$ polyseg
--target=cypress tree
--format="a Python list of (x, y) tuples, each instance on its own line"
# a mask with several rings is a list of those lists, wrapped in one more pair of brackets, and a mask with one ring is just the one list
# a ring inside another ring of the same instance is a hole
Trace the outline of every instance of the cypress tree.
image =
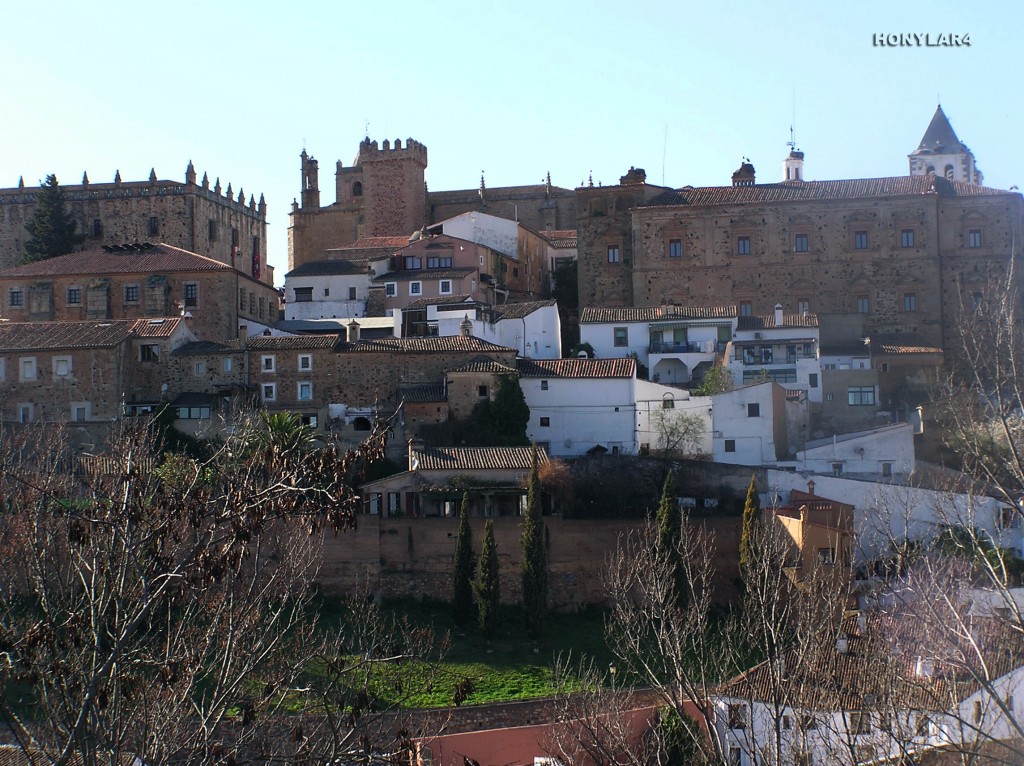
[(656, 516), (656, 520), (659, 551), (670, 563), (677, 604), (681, 607), (685, 605), (687, 598), (687, 586), (685, 570), (680, 550), (682, 531), (681, 515), (676, 497), (673, 473), (670, 469), (666, 476)]
[(528, 636), (534, 640), (540, 637), (546, 619), (548, 604), (547, 561), (544, 539), (544, 529), (542, 520), (538, 457), (537, 448), (534, 444), (531, 454), (531, 468), (528, 482), (527, 503), (521, 532), (522, 560), (522, 582), (524, 615)]
[(752, 541), (755, 526), (760, 519), (761, 509), (756, 483), (756, 476), (752, 475), (745, 502), (742, 519), (739, 554), (739, 562), (741, 577), (752, 563), (753, 558)]
[(492, 638), (499, 618), (500, 596), (499, 563), (493, 527), (493, 520), (488, 519), (485, 526), (485, 534), (474, 587), (477, 598), (477, 614), (479, 626), (487, 639)]
[(73, 216), (65, 210), (64, 194), (58, 183), (55, 175), (50, 174), (42, 184), (37, 197), (32, 217), (26, 226), (29, 237), (24, 246), (25, 252), (24, 262), (28, 263), (70, 253), (79, 244), (84, 241), (84, 235), (75, 233), (76, 222)]
[(453, 617), (456, 624), (461, 626), (469, 619), (472, 607), (472, 582), (474, 574), (474, 556), (472, 548), (472, 533), (468, 518), (468, 493), (464, 493), (460, 507), (459, 522), (454, 558), (453, 577)]

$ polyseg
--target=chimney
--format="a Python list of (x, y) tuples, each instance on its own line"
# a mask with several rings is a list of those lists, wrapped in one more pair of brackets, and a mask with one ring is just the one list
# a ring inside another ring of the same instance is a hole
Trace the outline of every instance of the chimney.
[(239, 348), (243, 350), (245, 349), (247, 342), (248, 333), (248, 329), (247, 325), (239, 325), (238, 332)]
[(839, 654), (845, 655), (849, 653), (849, 641), (847, 635), (844, 633), (839, 633), (836, 640), (836, 649)]
[(360, 341), (360, 324), (353, 319), (347, 326), (348, 338), (348, 343), (354, 343)]
[(424, 443), (422, 439), (418, 437), (413, 437), (408, 440), (408, 471), (416, 471), (419, 467), (419, 460), (415, 453), (420, 452), (424, 449)]
[(915, 669), (915, 675), (924, 678), (930, 678), (933, 674), (933, 664), (931, 660), (920, 656), (917, 659)]
[(783, 308), (781, 303), (777, 303), (774, 308), (774, 317), (775, 327), (783, 327)]
[(812, 478), (811, 480), (808, 480), (807, 485), (808, 489), (808, 493), (813, 496), (815, 488), (815, 483)]
[(732, 178), (732, 186), (736, 187), (741, 186), (754, 186), (756, 183), (756, 175), (754, 167), (745, 156), (740, 168), (733, 173)]

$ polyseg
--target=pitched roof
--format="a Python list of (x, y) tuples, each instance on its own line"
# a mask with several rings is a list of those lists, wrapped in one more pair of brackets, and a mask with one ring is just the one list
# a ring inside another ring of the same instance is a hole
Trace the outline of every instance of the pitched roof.
[(132, 320), (57, 322), (51, 321), (15, 323), (0, 323), (0, 351), (9, 351), (114, 347), (130, 336), (143, 337), (169, 337), (181, 322), (181, 318), (168, 318), (159, 320)]
[(810, 313), (802, 313), (800, 314), (784, 314), (782, 326), (776, 324), (774, 314), (761, 316), (741, 316), (738, 320), (737, 330), (764, 330), (794, 328), (814, 328), (819, 326), (817, 315)]
[(488, 357), (479, 356), (464, 364), (447, 371), (449, 373), (485, 373), (508, 374), (516, 374), (515, 368), (496, 361)]
[(464, 303), (471, 304), (476, 304), (472, 296), (468, 294), (461, 294), (459, 295), (421, 298), (406, 305), (403, 310), (409, 310), (422, 309), (432, 305), (455, 305)]
[(383, 338), (363, 340), (352, 343), (342, 342), (336, 347), (336, 351), (346, 353), (438, 353), (463, 352), (506, 352), (515, 353), (515, 349), (503, 347), (478, 338), (459, 335), (457, 336), (406, 338)]
[(396, 249), (404, 247), (409, 243), (409, 236), (387, 236), (385, 237), (365, 237), (357, 239), (352, 242), (341, 246), (330, 248), (329, 251), (359, 250), (376, 249)]
[(446, 401), (446, 396), (444, 384), (429, 383), (425, 384), (405, 385), (400, 387), (400, 398), (406, 402), (415, 403), (434, 403)]
[(247, 347), (252, 350), (261, 351), (287, 350), (294, 349), (332, 349), (339, 341), (339, 334), (314, 334), (290, 336), (251, 336), (247, 338)]
[(286, 273), (285, 277), (316, 276), (344, 275), (349, 274), (362, 274), (367, 275), (367, 265), (365, 260), (350, 260), (336, 259), (307, 262)]
[[(418, 464), (416, 470), (477, 470), (496, 469), (527, 470), (531, 468), (532, 447), (504, 447), (462, 448), (435, 447), (410, 450), (410, 455)], [(549, 459), (546, 450), (538, 447), (538, 464), (544, 464)]]
[(557, 305), (556, 299), (549, 300), (503, 304), (492, 308), (493, 314), (496, 320), (515, 319), (519, 319), (527, 316), (540, 309)]
[(666, 306), (656, 307), (623, 307), (617, 308), (583, 307), (580, 317), (580, 324), (615, 322), (647, 322), (663, 320), (722, 319), (730, 319), (737, 316), (736, 306), (696, 307)]
[(613, 359), (570, 358), (546, 360), (522, 359), (517, 360), (518, 372), (522, 378), (634, 378), (636, 370), (636, 360), (631, 357)]
[(231, 271), (231, 267), (221, 262), (186, 250), (162, 243), (153, 245), (145, 242), (136, 249), (93, 248), (22, 265), (0, 272), (0, 279), (35, 277), (56, 277), (69, 275), (132, 274), (223, 270)]
[(422, 281), (446, 279), (459, 279), (476, 272), (476, 268), (453, 268), (451, 269), (432, 269), (404, 270), (386, 273), (374, 278), (374, 282)]
[(916, 155), (923, 154), (945, 154), (969, 152), (967, 148), (958, 138), (943, 110), (939, 105), (918, 147), (912, 154)]
[(187, 343), (173, 351), (173, 355), (201, 355), (228, 352), (242, 352), (239, 348), (230, 346), (219, 342), (206, 340)]
[(920, 345), (907, 345), (882, 342), (872, 344), (872, 352), (877, 355), (893, 355), (938, 354), (943, 354), (943, 350), (937, 347)]
[(550, 243), (550, 245), (558, 249), (571, 249), (577, 247), (577, 229), (565, 229), (563, 230), (555, 230), (539, 231), (538, 234)]
[(745, 186), (711, 187), (686, 187), (661, 193), (640, 207), (696, 205), (755, 204), (832, 199), (850, 199), (935, 194), (941, 196), (968, 196), (1009, 194), (1014, 193), (959, 181), (951, 181), (941, 177), (926, 176), (905, 176), (864, 179), (814, 181), (793, 181)]

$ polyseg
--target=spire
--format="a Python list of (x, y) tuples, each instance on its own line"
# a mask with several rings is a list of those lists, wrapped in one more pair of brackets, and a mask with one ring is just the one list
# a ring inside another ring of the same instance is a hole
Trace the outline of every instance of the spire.
[(244, 205), (245, 201), (244, 196), (244, 190), (241, 186), (240, 189), (237, 200), (238, 202), (239, 203)]
[(114, 183), (119, 185), (122, 182), (120, 174), (118, 169), (115, 174)]
[(968, 151), (956, 135), (940, 104), (937, 109), (915, 153), (927, 153), (940, 154), (959, 153)]
[(262, 214), (266, 214), (266, 204), (263, 193), (261, 193), (261, 197), (259, 198), (258, 205), (258, 211)]
[(209, 189), (209, 181), (207, 172), (204, 171), (204, 174), (202, 180), (202, 187), (205, 189)]
[(189, 184), (194, 185), (196, 181), (196, 172), (193, 164), (190, 158), (188, 165), (186, 169), (186, 183)]
[(24, 189), (25, 187), (23, 176), (19, 176), (18, 188), (20, 189)]
[(83, 171), (82, 185), (84, 186), (88, 186), (89, 184), (89, 180), (88, 178), (87, 171)]
[(217, 196), (220, 196), (222, 187), (218, 176), (215, 182), (214, 191)]
[(229, 182), (227, 188), (226, 192), (226, 196), (230, 201), (233, 197), (233, 195), (231, 182)]
[(151, 168), (151, 172), (149, 177), (149, 181), (150, 183), (154, 183), (157, 181), (157, 177), (155, 173), (155, 168)]

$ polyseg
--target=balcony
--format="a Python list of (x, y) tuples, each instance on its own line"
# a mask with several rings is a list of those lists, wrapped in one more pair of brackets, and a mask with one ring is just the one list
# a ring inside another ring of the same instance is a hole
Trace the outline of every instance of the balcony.
[(648, 349), (650, 354), (684, 354), (688, 353), (711, 354), (724, 352), (727, 341), (712, 341), (675, 342), (651, 342)]

